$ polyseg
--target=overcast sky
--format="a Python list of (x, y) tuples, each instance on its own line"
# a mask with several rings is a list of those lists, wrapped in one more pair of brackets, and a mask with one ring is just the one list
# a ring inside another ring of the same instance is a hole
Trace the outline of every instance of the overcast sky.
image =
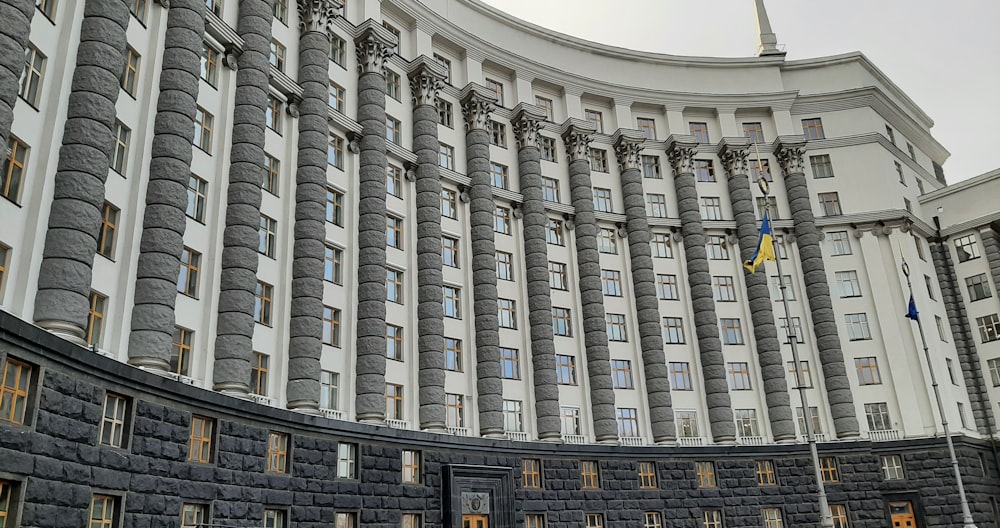
[[(932, 134), (952, 155), (944, 165), (947, 181), (957, 182), (1000, 167), (1000, 0), (766, 0), (769, 18), (780, 43), (784, 44), (790, 60), (861, 51), (871, 60), (935, 121)], [(524, 20), (573, 36), (627, 48), (680, 55), (711, 56), (750, 56), (756, 53), (756, 30), (752, 0), (483, 0)]]

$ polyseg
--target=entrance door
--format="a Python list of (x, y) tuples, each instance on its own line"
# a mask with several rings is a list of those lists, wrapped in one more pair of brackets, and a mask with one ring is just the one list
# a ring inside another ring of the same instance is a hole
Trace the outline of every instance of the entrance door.
[(913, 511), (912, 503), (908, 501), (893, 501), (889, 503), (889, 507), (893, 528), (917, 528)]
[(488, 515), (472, 514), (464, 514), (462, 517), (462, 528), (489, 528)]

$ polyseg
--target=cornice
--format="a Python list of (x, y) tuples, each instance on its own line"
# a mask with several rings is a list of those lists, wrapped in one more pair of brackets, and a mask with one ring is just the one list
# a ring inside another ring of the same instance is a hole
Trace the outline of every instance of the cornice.
[(1000, 180), (1000, 168), (998, 168), (975, 177), (943, 187), (927, 193), (919, 197), (918, 201), (923, 204), (958, 192), (961, 192), (976, 186), (985, 184), (995, 180)]
[(924, 178), (925, 182), (935, 186), (941, 185), (934, 175), (921, 166), (880, 133), (874, 132), (871, 133), (816, 140), (809, 140), (807, 146), (809, 151), (816, 151), (847, 147), (868, 144), (877, 143), (895, 156), (896, 160), (907, 166), (918, 175)]

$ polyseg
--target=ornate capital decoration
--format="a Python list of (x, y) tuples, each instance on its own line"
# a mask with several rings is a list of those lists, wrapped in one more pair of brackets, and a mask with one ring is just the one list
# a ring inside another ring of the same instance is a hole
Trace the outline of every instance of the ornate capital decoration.
[(466, 131), (479, 130), (487, 130), (489, 125), (491, 115), (496, 106), (495, 100), (475, 90), (470, 90), (462, 99), (462, 112), (466, 127)]
[(621, 137), (616, 142), (614, 147), (620, 171), (623, 172), (628, 169), (641, 169), (641, 153), (643, 146), (643, 142), (631, 138)]
[(694, 147), (680, 144), (673, 144), (668, 150), (668, 160), (675, 175), (684, 174), (689, 174), (694, 172), (694, 159), (695, 151)]
[(390, 32), (380, 25), (376, 24), (371, 18), (364, 23), (358, 26), (359, 31), (355, 40), (356, 54), (358, 61), (359, 74), (374, 73), (385, 75), (384, 68), (386, 60), (392, 55), (392, 47), (396, 41)]
[(748, 160), (749, 154), (749, 150), (744, 148), (727, 148), (719, 155), (728, 177), (732, 178), (738, 175), (747, 175), (749, 171), (749, 165)]
[(422, 71), (415, 74), (410, 77), (410, 85), (412, 96), (412, 102), (415, 107), (426, 105), (437, 107), (439, 93), (443, 86), (442, 81), (434, 75), (426, 71)]
[(566, 148), (567, 155), (570, 161), (575, 161), (580, 160), (589, 161), (589, 149), (592, 138), (592, 132), (589, 130), (582, 130), (575, 127), (571, 127), (565, 131), (562, 135)]
[(801, 173), (805, 173), (804, 161), (803, 157), (804, 153), (804, 149), (798, 146), (791, 146), (787, 147), (782, 147), (776, 150), (776, 156), (783, 173), (786, 177), (790, 174)]
[(513, 129), (517, 146), (519, 150), (527, 148), (540, 148), (539, 135), (541, 124), (540, 120), (532, 116), (522, 114), (513, 124)]
[(300, 33), (305, 34), (311, 32), (321, 32), (325, 34), (332, 31), (333, 27), (333, 22), (336, 17), (341, 6), (334, 0), (297, 0), (297, 5), (299, 16), (299, 23)]

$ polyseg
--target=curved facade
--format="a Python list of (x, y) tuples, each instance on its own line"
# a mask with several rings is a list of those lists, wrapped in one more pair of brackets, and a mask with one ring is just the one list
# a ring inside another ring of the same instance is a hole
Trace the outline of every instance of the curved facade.
[[(948, 525), (951, 513), (908, 491), (936, 486), (951, 494), (953, 481), (923, 482), (927, 453), (938, 453), (942, 429), (916, 327), (903, 317), (908, 294), (900, 263), (907, 261), (951, 429), (963, 435), (960, 450), (979, 518), (988, 526), (998, 470), (992, 450), (1000, 359), (997, 283), (1000, 261), (995, 212), (980, 200), (999, 186), (995, 173), (947, 187), (941, 167), (949, 153), (930, 136), (931, 119), (860, 53), (788, 62), (782, 53), (735, 59), (666, 56), (603, 46), (534, 27), (473, 0), (298, 1), (43, 2), (36, 8), (11, 0), (0, 4), (30, 19), (25, 70), (10, 126), (0, 205), (0, 303), (12, 345), (0, 352), (5, 369), (30, 369), (27, 419), (0, 421), (1, 427), (100, 447), (104, 440), (81, 430), (64, 437), (50, 393), (104, 404), (104, 389), (126, 397), (136, 440), (157, 420), (174, 443), (207, 412), (221, 434), (217, 448), (252, 458), (272, 428), (293, 442), (290, 474), (333, 486), (337, 477), (309, 466), (336, 454), (338, 440), (358, 440), (361, 470), (383, 470), (407, 448), (425, 453), (420, 496), (436, 506), (312, 500), (310, 507), (264, 493), (249, 511), (212, 506), (213, 519), (239, 526), (268, 509), (284, 511), (293, 525), (328, 523), (342, 509), (360, 513), (361, 524), (392, 524), (419, 510), (425, 523), (459, 526), (462, 493), (487, 493), (495, 526), (536, 522), (512, 511), (546, 513), (545, 524), (618, 523), (653, 522), (616, 511), (637, 508), (701, 527), (717, 509), (727, 527), (758, 523), (777, 507), (785, 525), (814, 522), (815, 509), (761, 503), (750, 462), (761, 457), (788, 465), (781, 494), (798, 494), (812, 506), (803, 419), (810, 415), (825, 453), (857, 476), (829, 486), (852, 526), (882, 526), (891, 502), (911, 502), (922, 526)], [(740, 264), (753, 251), (764, 200), (754, 182), (762, 176), (771, 181), (771, 211), (785, 278), (771, 267), (748, 276)], [(23, 526), (44, 525), (31, 485), (43, 456), (15, 443), (4, 448), (21, 463), (0, 474), (19, 493)], [(644, 457), (653, 464), (665, 506), (631, 505), (612, 490), (641, 491), (633, 474)], [(518, 472), (526, 459), (540, 460), (545, 473), (536, 496)], [(130, 445), (132, 455), (189, 464), (174, 448), (153, 454), (145, 440)], [(716, 462), (716, 490), (688, 494), (708, 459)], [(589, 496), (582, 462), (595, 461), (606, 484)], [(468, 466), (490, 466), (491, 485), (470, 484)], [(93, 388), (67, 393), (65, 377), (81, 371)], [(789, 340), (796, 339), (806, 379), (795, 380)], [(789, 287), (791, 325), (776, 297), (781, 279)], [(558, 513), (551, 500), (604, 501)], [(354, 492), (382, 499), (402, 496), (390, 486)], [(100, 429), (100, 418), (86, 412), (68, 418)], [(798, 406), (797, 385), (806, 384), (811, 410)], [(227, 501), (218, 481), (204, 500)], [(170, 501), (162, 516), (178, 519), (180, 502)], [(123, 491), (80, 477), (79, 486)], [(394, 512), (391, 519), (361, 512), (371, 508)], [(74, 344), (65, 344), (30, 326), (31, 322)], [(728, 487), (743, 500), (722, 501)]]

